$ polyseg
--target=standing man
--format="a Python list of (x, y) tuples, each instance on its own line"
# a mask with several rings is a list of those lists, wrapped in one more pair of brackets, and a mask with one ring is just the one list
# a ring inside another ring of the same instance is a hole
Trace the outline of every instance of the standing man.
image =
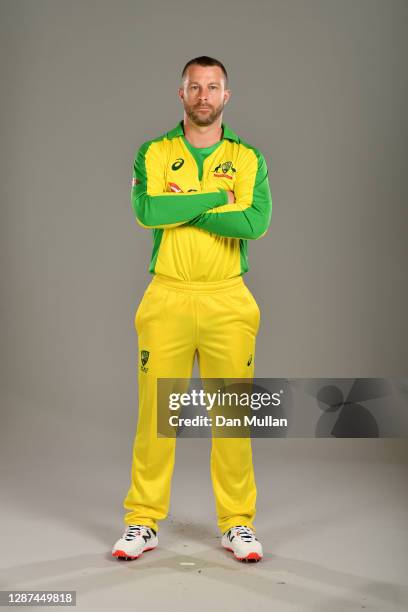
[[(153, 230), (153, 249), (149, 270), (154, 275), (137, 309), (135, 323), (139, 344), (139, 414), (134, 444), (130, 487), (124, 501), (126, 530), (113, 547), (112, 554), (118, 558), (133, 559), (158, 545), (158, 522), (167, 517), (175, 455), (176, 438), (157, 438), (157, 378), (191, 378), (196, 351), (201, 378), (254, 378), (255, 343), (260, 321), (260, 311), (253, 296), (243, 281), (243, 274), (248, 271), (248, 240), (258, 239), (266, 233), (271, 220), (272, 202), (265, 159), (259, 150), (243, 141), (222, 120), (223, 110), (231, 95), (226, 69), (220, 61), (206, 55), (188, 61), (182, 73), (182, 85), (177, 92), (184, 106), (184, 117), (174, 129), (141, 145), (135, 159), (131, 196), (133, 210), (140, 226)], [(222, 438), (213, 436), (210, 467), (219, 528), (222, 534), (221, 544), (240, 560), (260, 560), (263, 556), (261, 542), (255, 537), (256, 489), (252, 459), (251, 438)]]

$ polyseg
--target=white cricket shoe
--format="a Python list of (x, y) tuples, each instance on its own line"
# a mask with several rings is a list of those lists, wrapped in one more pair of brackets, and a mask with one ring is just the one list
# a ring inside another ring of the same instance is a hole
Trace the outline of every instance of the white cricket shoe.
[(158, 544), (158, 538), (155, 531), (151, 528), (144, 525), (128, 525), (122, 536), (115, 544), (112, 550), (112, 555), (120, 559), (129, 560), (138, 558), (146, 551), (154, 549)]
[(254, 532), (250, 527), (238, 525), (231, 528), (223, 534), (221, 542), (222, 546), (228, 550), (234, 553), (235, 558), (241, 561), (259, 561), (263, 556), (262, 546), (258, 539), (255, 536)]

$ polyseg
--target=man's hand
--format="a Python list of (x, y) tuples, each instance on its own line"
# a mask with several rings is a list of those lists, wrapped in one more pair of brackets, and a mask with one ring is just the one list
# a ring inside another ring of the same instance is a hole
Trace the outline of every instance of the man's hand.
[(227, 190), (228, 199), (228, 203), (230, 204), (235, 203), (235, 196), (233, 191), (229, 190)]

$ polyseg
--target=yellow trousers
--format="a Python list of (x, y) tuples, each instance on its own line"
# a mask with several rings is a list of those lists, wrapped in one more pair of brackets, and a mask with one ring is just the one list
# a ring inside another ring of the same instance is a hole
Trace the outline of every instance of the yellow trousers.
[[(199, 282), (187, 282), (159, 275), (155, 275), (145, 292), (135, 315), (135, 325), (138, 336), (139, 359), (138, 368), (139, 407), (137, 427), (134, 443), (130, 487), (123, 503), (126, 513), (124, 519), (125, 524), (144, 524), (158, 531), (158, 521), (165, 519), (168, 513), (172, 477), (175, 460), (176, 438), (157, 438), (157, 378), (191, 378), (196, 351), (201, 378), (253, 378), (256, 335), (260, 325), (260, 311), (255, 299), (240, 276), (221, 281)], [(223, 533), (234, 525), (246, 525), (255, 530), (253, 523), (256, 512), (256, 488), (252, 457), (251, 438), (220, 438), (213, 435), (210, 466), (219, 530)]]

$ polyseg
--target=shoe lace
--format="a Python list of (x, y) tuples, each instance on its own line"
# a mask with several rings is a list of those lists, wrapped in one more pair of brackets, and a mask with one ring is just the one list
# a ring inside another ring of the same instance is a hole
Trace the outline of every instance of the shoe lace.
[(141, 531), (144, 526), (142, 525), (129, 525), (126, 529), (124, 535), (123, 533), (123, 538), (128, 541), (134, 540), (137, 536), (141, 535)]
[(235, 532), (243, 541), (250, 542), (254, 540), (254, 534), (251, 528), (244, 526), (237, 526), (233, 529), (237, 530)]

